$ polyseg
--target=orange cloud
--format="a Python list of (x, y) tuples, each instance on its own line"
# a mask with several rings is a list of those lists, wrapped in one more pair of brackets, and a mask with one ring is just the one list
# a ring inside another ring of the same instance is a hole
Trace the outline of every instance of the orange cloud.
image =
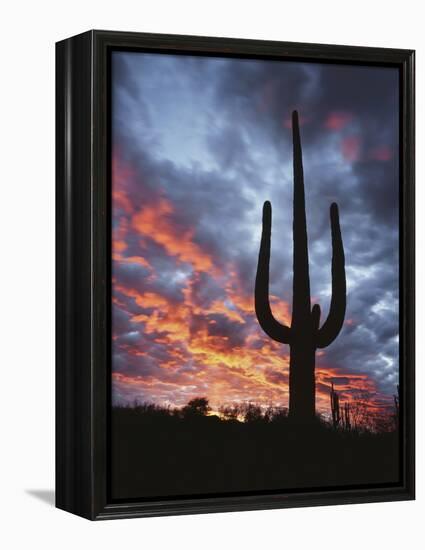
[(132, 219), (132, 225), (140, 234), (153, 240), (164, 248), (169, 255), (176, 257), (179, 261), (189, 263), (193, 265), (194, 269), (204, 272), (209, 272), (214, 269), (212, 258), (202, 250), (200, 246), (193, 241), (194, 231), (191, 229), (183, 229), (173, 222), (173, 214), (174, 210), (170, 202), (163, 198), (159, 198), (155, 203), (147, 205), (140, 211), (135, 214)]
[(350, 123), (352, 119), (352, 115), (350, 113), (337, 111), (339, 112), (331, 112), (327, 117), (324, 123), (325, 128), (332, 130), (338, 131), (342, 129)]
[(226, 305), (224, 301), (220, 300), (215, 300), (209, 307), (205, 309), (204, 314), (222, 314), (230, 320), (240, 323), (245, 324), (245, 320), (243, 318), (236, 310), (232, 309)]
[(390, 148), (386, 146), (383, 146), (372, 149), (370, 153), (370, 158), (374, 160), (383, 161), (387, 161), (391, 159), (393, 155), (393, 154)]
[(134, 177), (134, 172), (131, 167), (122, 165), (124, 164), (119, 160), (119, 156), (115, 154), (112, 160), (112, 190), (113, 206), (114, 210), (122, 209), (125, 213), (130, 214), (133, 212), (133, 206), (125, 191), (128, 181)]
[(189, 337), (189, 322), (188, 324), (189, 312), (187, 306), (173, 302), (160, 294), (152, 292), (147, 292), (141, 293), (134, 289), (127, 288), (122, 286), (117, 286), (116, 290), (129, 297), (133, 298), (136, 304), (143, 309), (152, 309), (153, 311), (148, 314), (142, 313), (137, 315), (133, 315), (130, 320), (136, 323), (143, 323), (145, 332), (151, 334), (157, 332), (166, 333), (166, 342), (183, 341)]
[[(160, 333), (160, 337), (155, 338), (156, 345), (164, 347), (175, 359), (158, 364), (162, 372), (180, 369), (190, 358), (198, 366), (193, 372), (180, 376), (180, 383), (184, 386), (193, 385), (193, 397), (207, 384), (209, 397), (217, 406), (221, 403), (241, 398), (279, 403), (287, 396), (288, 351), (277, 343), (269, 340), (254, 323), (255, 334), (249, 332), (246, 340), (248, 345), (233, 346), (226, 336), (212, 335), (208, 332), (208, 315), (215, 314), (222, 315), (236, 324), (240, 325), (246, 322), (241, 313), (228, 307), (225, 303), (218, 300), (214, 301), (203, 311), (191, 303), (190, 292), (185, 292), (185, 302), (175, 303), (159, 293), (149, 292), (142, 292), (115, 284), (116, 292), (133, 299), (136, 304), (143, 309), (152, 311), (132, 315), (131, 319), (132, 323), (142, 323), (145, 334)], [(191, 323), (192, 314), (199, 316), (201, 320), (198, 324)], [(137, 350), (127, 345), (125, 350), (135, 356)], [(285, 385), (279, 377), (270, 373), (285, 373)], [(249, 315), (255, 316), (252, 310)], [(162, 375), (158, 380), (164, 379)]]
[(130, 264), (134, 264), (142, 266), (151, 269), (151, 267), (149, 263), (144, 257), (138, 256), (124, 256), (118, 253), (113, 253), (113, 260), (118, 262)]

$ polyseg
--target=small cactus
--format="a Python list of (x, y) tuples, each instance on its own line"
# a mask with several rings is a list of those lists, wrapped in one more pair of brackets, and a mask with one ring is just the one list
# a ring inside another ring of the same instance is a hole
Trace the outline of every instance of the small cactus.
[(349, 402), (345, 402), (343, 407), (341, 407), (341, 416), (343, 428), (348, 431), (352, 430), (351, 429), (351, 419), (350, 406)]
[(394, 417), (396, 428), (398, 430), (399, 420), (400, 398), (400, 396), (399, 385), (397, 385), (397, 394), (393, 394), (394, 406)]
[(332, 294), (329, 315), (323, 325), (319, 328), (321, 309), (316, 303), (311, 309), (307, 233), (301, 143), (298, 118), (298, 114), (295, 110), (292, 115), (294, 182), (293, 215), (293, 290), (292, 321), (290, 327), (281, 324), (273, 316), (269, 300), (269, 274), (272, 210), (270, 202), (266, 201), (263, 208), (263, 225), (255, 287), (255, 310), (260, 326), (269, 337), (281, 343), (290, 344), (289, 397), (289, 416), (297, 421), (310, 423), (315, 417), (315, 352), (317, 348), (324, 348), (331, 344), (338, 335), (343, 325), (346, 307), (345, 259), (339, 221), (338, 206), (334, 202), (330, 208), (330, 215), (332, 242)]
[(334, 390), (334, 387), (333, 382), (331, 385), (330, 396), (332, 419), (333, 428), (337, 428), (339, 426), (341, 418), (339, 401), (339, 397), (338, 393)]

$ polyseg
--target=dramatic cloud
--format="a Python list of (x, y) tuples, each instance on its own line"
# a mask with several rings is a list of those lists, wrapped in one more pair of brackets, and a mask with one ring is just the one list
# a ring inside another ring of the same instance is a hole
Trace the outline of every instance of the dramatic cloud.
[(312, 301), (322, 304), (323, 322), (329, 308), (331, 259), (329, 209), (333, 200), (339, 204), (347, 270), (348, 300), (345, 326), (333, 345), (317, 354), (317, 406), (323, 413), (329, 409), (329, 388), (332, 381), (344, 400), (365, 399), (376, 409), (389, 406), (398, 381), (398, 71), (391, 68), (115, 52), (112, 61), (113, 169), (113, 398), (118, 403), (136, 399), (181, 406), (194, 396), (207, 395), (213, 407), (239, 400), (287, 406), (289, 349), (269, 339), (259, 327), (254, 313), (253, 292), (260, 237), (262, 203), (268, 199), (274, 205), (270, 286), (274, 315), (290, 325), (292, 293), (292, 148), (290, 122), (291, 112), (295, 107), (300, 114), (304, 158)]

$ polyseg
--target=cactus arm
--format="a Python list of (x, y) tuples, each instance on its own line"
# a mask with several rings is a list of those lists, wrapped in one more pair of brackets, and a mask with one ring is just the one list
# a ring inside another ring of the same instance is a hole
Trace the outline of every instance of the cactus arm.
[(335, 202), (330, 207), (331, 230), (332, 240), (332, 294), (330, 308), (328, 316), (322, 327), (318, 330), (317, 343), (317, 348), (325, 348), (337, 337), (343, 325), (346, 308), (346, 289), (345, 262), (343, 245), (339, 221), (338, 208)]
[(255, 310), (260, 326), (269, 337), (281, 343), (289, 344), (291, 339), (290, 328), (279, 323), (274, 317), (271, 310), (269, 299), (269, 273), (270, 253), (271, 231), (271, 206), (270, 202), (266, 201), (263, 208), (263, 220), (262, 235), (258, 263), (255, 285)]

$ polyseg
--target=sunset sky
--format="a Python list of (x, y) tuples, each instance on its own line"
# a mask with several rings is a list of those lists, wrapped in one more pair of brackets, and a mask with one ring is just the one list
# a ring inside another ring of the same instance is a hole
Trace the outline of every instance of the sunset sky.
[(292, 294), (292, 149), (290, 115), (293, 108), (299, 110), (304, 162), (312, 302), (322, 305), (322, 324), (329, 308), (331, 256), (329, 205), (338, 202), (346, 262), (347, 286), (347, 309), (345, 325), (335, 342), (316, 354), (317, 410), (329, 411), (329, 386), (332, 381), (344, 401), (364, 397), (376, 407), (390, 406), (398, 379), (398, 71), (391, 68), (118, 52), (112, 58), (113, 330), (112, 374), (114, 403), (144, 401), (181, 406), (195, 396), (208, 396), (212, 407), (243, 401), (288, 406), (288, 348), (266, 337), (255, 318), (253, 294), (261, 231), (262, 202), (269, 199), (273, 204), (271, 291), (274, 316), (290, 325)]

